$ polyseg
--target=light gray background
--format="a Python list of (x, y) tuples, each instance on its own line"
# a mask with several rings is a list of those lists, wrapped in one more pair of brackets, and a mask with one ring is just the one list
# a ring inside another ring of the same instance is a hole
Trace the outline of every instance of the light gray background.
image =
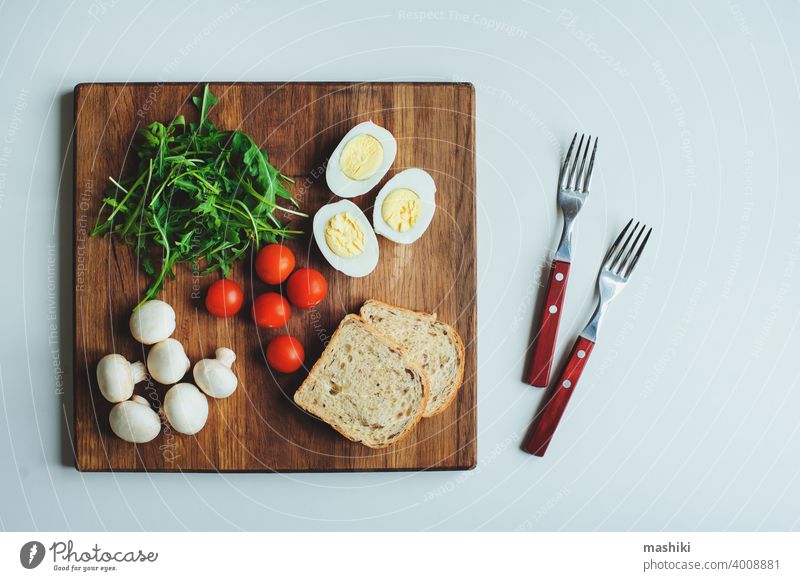
[[(219, 529), (388, 530), (784, 530), (797, 528), (800, 502), (797, 363), (800, 237), (800, 86), (793, 56), (800, 54), (798, 2), (661, 1), (554, 4), (543, 2), (419, 2), (401, 10), (374, 2), (236, 3), (220, 9), (217, 2), (16, 1), (0, 3), (0, 244), (4, 277), (0, 290), (0, 529), (215, 530)], [(59, 342), (71, 334), (69, 277), (71, 193), (71, 87), (84, 81), (253, 80), (412, 80), (472, 81), (477, 91), (479, 242), (479, 467), (472, 472), (334, 475), (80, 474), (68, 463), (69, 353), (59, 362)], [(605, 248), (621, 225), (632, 216), (651, 222), (656, 232), (629, 288), (613, 306), (593, 358), (545, 460), (525, 455), (518, 447), (543, 393), (520, 381), (541, 270), (561, 228), (554, 195), (557, 166), (570, 137), (576, 129), (601, 135), (594, 190), (578, 224), (573, 268), (560, 339), (566, 348), (593, 309), (595, 273)]]

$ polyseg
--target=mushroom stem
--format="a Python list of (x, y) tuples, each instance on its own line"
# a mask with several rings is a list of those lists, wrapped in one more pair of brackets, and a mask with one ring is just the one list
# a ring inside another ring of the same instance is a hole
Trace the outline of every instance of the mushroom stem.
[(220, 347), (215, 352), (215, 356), (217, 361), (223, 365), (230, 369), (235, 361), (236, 357), (235, 352), (228, 348)]
[[(144, 381), (147, 377), (147, 372), (146, 367), (143, 362), (139, 361), (131, 364), (131, 369), (133, 373), (134, 384)], [(140, 397), (139, 395), (134, 397)]]

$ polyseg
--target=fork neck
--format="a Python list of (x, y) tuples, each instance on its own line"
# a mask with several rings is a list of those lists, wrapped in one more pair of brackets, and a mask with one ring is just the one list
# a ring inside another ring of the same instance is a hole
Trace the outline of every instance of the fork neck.
[(555, 260), (564, 262), (571, 263), (572, 248), (572, 234), (574, 222), (574, 215), (564, 214), (564, 223), (560, 242), (555, 254)]
[(597, 306), (590, 320), (581, 333), (580, 336), (593, 342), (596, 342), (599, 329), (606, 313), (609, 305), (615, 297), (615, 293), (600, 285), (600, 295)]

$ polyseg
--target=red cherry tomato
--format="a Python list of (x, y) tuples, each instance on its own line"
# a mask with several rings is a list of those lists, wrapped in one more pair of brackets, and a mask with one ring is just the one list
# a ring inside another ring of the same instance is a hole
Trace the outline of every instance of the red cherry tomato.
[(280, 335), (271, 340), (266, 349), (266, 355), (269, 365), (275, 370), (282, 373), (292, 373), (298, 370), (302, 365), (305, 357), (304, 350), (301, 343), (294, 337), (287, 335)]
[(217, 317), (229, 317), (235, 315), (242, 307), (244, 296), (242, 289), (237, 283), (229, 279), (222, 279), (214, 282), (209, 288), (206, 295), (205, 304), (208, 312)]
[(312, 269), (299, 269), (290, 276), (287, 284), (286, 291), (290, 301), (297, 307), (302, 308), (310, 308), (318, 304), (323, 300), (327, 293), (327, 284), (326, 280), (322, 274), (316, 270)]
[(277, 293), (273, 292), (268, 292), (258, 296), (254, 301), (252, 311), (254, 321), (259, 327), (266, 328), (275, 328), (285, 326), (290, 318), (291, 312), (291, 308), (289, 303), (284, 297)]
[(290, 249), (281, 244), (269, 244), (261, 249), (258, 253), (256, 258), (255, 265), (256, 272), (260, 279), (268, 284), (276, 285), (285, 281), (295, 267), (296, 262), (293, 254)]

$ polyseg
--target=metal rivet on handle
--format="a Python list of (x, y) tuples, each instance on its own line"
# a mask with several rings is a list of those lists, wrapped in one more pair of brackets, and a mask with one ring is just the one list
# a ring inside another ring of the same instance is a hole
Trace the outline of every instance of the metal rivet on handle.
[(577, 353), (578, 358), (582, 359), (585, 358), (586, 354), (587, 353), (583, 350), (579, 350)]
[(557, 306), (553, 305), (551, 305), (548, 310), (549, 310), (550, 313), (555, 314), (558, 310)]
[(555, 279), (558, 281), (563, 281), (564, 277), (564, 274), (562, 273), (558, 273), (555, 275)]
[(562, 385), (563, 385), (564, 388), (570, 388), (571, 386), (572, 385), (570, 380), (565, 380)]

